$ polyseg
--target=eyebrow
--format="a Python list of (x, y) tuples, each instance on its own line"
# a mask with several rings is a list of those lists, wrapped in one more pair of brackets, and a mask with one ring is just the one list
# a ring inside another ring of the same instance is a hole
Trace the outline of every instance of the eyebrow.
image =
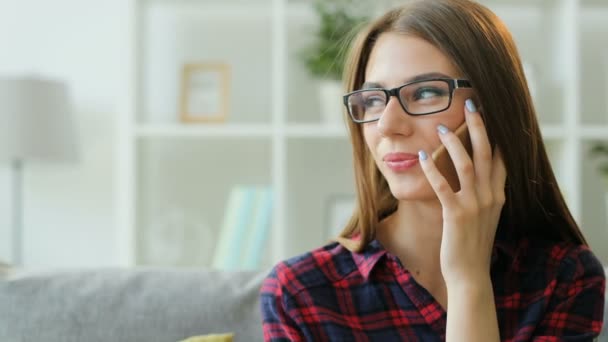
[[(407, 83), (424, 80), (432, 78), (447, 78), (452, 79), (453, 77), (447, 75), (439, 72), (431, 72), (429, 73), (425, 73), (414, 76), (405, 80), (404, 84)], [(382, 88), (383, 88), (381, 84), (376, 82), (366, 82), (362, 85), (361, 89)]]

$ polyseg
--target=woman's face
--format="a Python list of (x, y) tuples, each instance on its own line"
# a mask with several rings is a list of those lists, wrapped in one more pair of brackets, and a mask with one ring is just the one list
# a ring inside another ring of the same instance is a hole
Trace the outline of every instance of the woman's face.
[[(454, 94), (450, 107), (444, 111), (428, 115), (410, 116), (403, 110), (396, 97), (391, 97), (382, 115), (378, 121), (363, 124), (363, 132), (366, 143), (379, 169), (386, 179), (394, 197), (400, 200), (422, 200), (435, 199), (436, 197), (417, 160), (419, 150), (425, 150), (429, 156), (441, 144), (437, 131), (437, 125), (442, 124), (453, 131), (464, 122), (464, 101), (473, 95), (471, 89), (457, 89)], [(422, 39), (412, 36), (389, 32), (379, 36), (372, 50), (365, 73), (365, 83), (389, 89), (408, 83), (414, 78), (426, 74), (434, 74), (428, 77), (462, 78), (448, 57), (433, 45)], [(408, 159), (413, 160), (401, 162)]]

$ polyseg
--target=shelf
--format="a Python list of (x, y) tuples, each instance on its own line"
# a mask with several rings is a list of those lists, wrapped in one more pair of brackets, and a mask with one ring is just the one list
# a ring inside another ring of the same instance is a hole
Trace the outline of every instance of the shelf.
[[(135, 135), (139, 138), (144, 138), (167, 137), (171, 138), (188, 137), (198, 137), (203, 138), (208, 137), (217, 138), (226, 137), (230, 138), (247, 137), (272, 137), (274, 130), (273, 126), (268, 124), (177, 124), (148, 124), (138, 125), (135, 129)], [(347, 129), (345, 125), (337, 124), (290, 124), (285, 128), (284, 132), (287, 137), (302, 138), (342, 138), (347, 136)]]
[(602, 125), (604, 126), (596, 125), (585, 125), (581, 127), (581, 137), (584, 139), (604, 139), (608, 140), (608, 125)]
[[(593, 124), (606, 125), (608, 122), (608, 37), (606, 33), (608, 30), (608, 23), (606, 19), (608, 16), (608, 2), (604, 2), (604, 7), (583, 7), (580, 11), (578, 32), (581, 55), (579, 65), (580, 74), (579, 81), (581, 91), (580, 104), (581, 102), (582, 120), (583, 124), (589, 125)], [(581, 5), (585, 6), (586, 2)]]
[(180, 10), (185, 12), (197, 10), (206, 15), (213, 16), (235, 16), (240, 17), (263, 16), (267, 16), (272, 5), (271, 0), (257, 1), (244, 0), (214, 1), (186, 0), (139, 0), (141, 8), (160, 8), (172, 10)]
[(320, 120), (320, 107), (319, 82), (310, 72), (306, 67), (303, 58), (303, 52), (313, 45), (316, 40), (315, 36), (319, 25), (318, 19), (311, 4), (299, 2), (295, 5), (290, 2), (287, 12), (287, 19), (285, 25), (286, 44), (285, 48), (286, 58), (286, 85), (285, 89), (287, 106), (289, 110), (287, 114), (287, 120), (292, 121), (312, 123)]
[(541, 132), (543, 136), (544, 139), (558, 139), (563, 138), (567, 135), (566, 131), (564, 127), (560, 125), (548, 124), (544, 124), (546, 125), (541, 124)]
[[(268, 251), (275, 262), (317, 247), (326, 242), (329, 229), (336, 228), (328, 224), (333, 200), (351, 194), (355, 188), (347, 118), (339, 115), (344, 110), (340, 94), (329, 95), (307, 69), (301, 54), (314, 40), (320, 22), (310, 0), (135, 0), (136, 4), (134, 23), (133, 66), (128, 74), (128, 116), (122, 117), (125, 166), (120, 180), (125, 193), (117, 204), (123, 236), (121, 246), (128, 258), (144, 265), (159, 260), (178, 265), (206, 265), (220, 225), (229, 190), (237, 184), (267, 184), (276, 189), (277, 203)], [(592, 163), (582, 155), (595, 140), (608, 141), (608, 55), (608, 25), (604, 19), (608, 13), (608, 0), (479, 0), (503, 20), (512, 34), (534, 90), (534, 102), (546, 148), (559, 183), (576, 218), (582, 225), (589, 241), (606, 241), (608, 220), (604, 215), (604, 196)], [(220, 61), (230, 65), (231, 76), (226, 121), (213, 123), (182, 123), (178, 117), (183, 63)], [(174, 217), (185, 217), (177, 225), (203, 235), (176, 240), (181, 235), (175, 234), (160, 246), (181, 245), (189, 253), (177, 261), (169, 261), (164, 252), (147, 248), (145, 242), (156, 232), (170, 226)], [(336, 116), (323, 115), (321, 98), (325, 96), (336, 99), (339, 109), (328, 110)], [(396, 5), (393, 0), (357, 3), (377, 9)], [(608, 262), (608, 249), (598, 245), (599, 256)]]
[(224, 212), (230, 191), (237, 185), (272, 185), (270, 169), (272, 163), (271, 140), (249, 139), (235, 139), (218, 144), (214, 143), (193, 143), (189, 141), (176, 139), (168, 140), (144, 140), (137, 143), (138, 149), (135, 188), (136, 210), (137, 262), (141, 264), (161, 264), (209, 266), (214, 245), (218, 232), (224, 221)]
[(598, 139), (608, 139), (608, 125), (581, 125), (575, 130), (570, 129), (566, 130), (565, 126), (559, 125), (541, 125), (541, 130), (544, 139), (557, 140), (565, 138), (574, 135), (578, 137), (583, 140)]
[(167, 1), (158, 1), (148, 4), (142, 4), (141, 17), (137, 32), (138, 48), (136, 66), (135, 92), (139, 97), (135, 110), (137, 123), (172, 122), (176, 118), (182, 92), (182, 73), (184, 65), (190, 63), (213, 64), (218, 63), (225, 64), (229, 70), (229, 78), (226, 101), (228, 108), (226, 115), (229, 121), (263, 123), (271, 121), (273, 93), (271, 77), (273, 70), (272, 60), (273, 44), (272, 35), (273, 31), (271, 6), (244, 5), (236, 15), (230, 8), (241, 8), (237, 3), (222, 4), (218, 1), (191, 1), (174, 3)]
[(210, 137), (216, 138), (227, 137), (268, 137), (272, 136), (272, 126), (265, 124), (244, 124), (240, 125), (234, 124), (146, 124), (135, 127), (135, 133), (137, 137), (142, 138), (165, 137), (195, 137), (199, 138)]
[(347, 129), (345, 124), (292, 124), (287, 126), (286, 132), (288, 137), (301, 138), (315, 138), (319, 137), (338, 138), (347, 137)]
[(580, 225), (591, 247), (600, 259), (607, 263), (608, 259), (608, 250), (606, 247), (606, 241), (608, 241), (608, 222), (606, 212), (608, 208), (608, 188), (606, 183), (602, 179), (598, 169), (597, 160), (587, 156), (591, 146), (588, 142), (581, 146), (580, 154), (583, 155), (580, 179), (581, 179), (580, 187), (585, 204), (581, 207), (582, 211)]
[(608, 8), (608, 3), (605, 1), (607, 0), (579, 0), (581, 1), (581, 5), (583, 8), (586, 7), (593, 7), (605, 9)]
[[(274, 133), (273, 125), (267, 124), (177, 124), (146, 124), (140, 125), (135, 128), (135, 135), (139, 138), (170, 137), (183, 137), (218, 138), (225, 137), (229, 138), (248, 137), (272, 137)], [(335, 123), (337, 124), (288, 124), (283, 132), (289, 138), (346, 138), (348, 135), (348, 130), (345, 124)], [(608, 139), (608, 127), (604, 126), (584, 126), (580, 131), (583, 138), (589, 138)], [(544, 138), (549, 139), (560, 139), (565, 137), (568, 133), (562, 125), (542, 125), (541, 130)]]
[(298, 254), (317, 247), (326, 243), (330, 237), (329, 231), (338, 229), (335, 227), (329, 227), (331, 211), (335, 211), (335, 198), (354, 193), (355, 184), (350, 143), (345, 140), (329, 144), (325, 141), (310, 139), (302, 140), (294, 139), (287, 142), (287, 155), (286, 166), (288, 175), (287, 179), (286, 200), (286, 226), (291, 228), (286, 233), (286, 248), (294, 254)]

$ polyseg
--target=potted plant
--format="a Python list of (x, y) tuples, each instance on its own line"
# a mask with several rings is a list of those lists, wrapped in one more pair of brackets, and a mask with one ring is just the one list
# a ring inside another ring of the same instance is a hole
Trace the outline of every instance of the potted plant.
[(598, 171), (603, 180), (608, 187), (608, 142), (596, 142), (592, 144), (590, 151), (590, 156), (596, 159), (598, 163), (597, 168), (598, 166)]
[(321, 108), (321, 116), (326, 123), (333, 123), (341, 121), (342, 105), (341, 97), (344, 93), (341, 80), (347, 51), (350, 43), (359, 26), (367, 20), (367, 16), (358, 14), (361, 8), (360, 3), (355, 0), (315, 0), (313, 6), (319, 18), (319, 27), (316, 33), (316, 42), (303, 51), (303, 58), (305, 66), (313, 76), (319, 80), (319, 92)]
[(594, 142), (591, 146), (589, 153), (592, 158), (596, 159), (597, 165), (597, 169), (601, 178), (605, 185), (605, 193), (606, 209), (606, 213), (608, 213), (608, 142)]

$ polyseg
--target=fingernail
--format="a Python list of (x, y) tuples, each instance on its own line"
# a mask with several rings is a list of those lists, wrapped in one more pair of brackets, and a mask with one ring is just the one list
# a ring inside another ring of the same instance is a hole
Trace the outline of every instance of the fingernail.
[(425, 161), (423, 160), (427, 160), (428, 157), (425, 151), (424, 150), (420, 150), (418, 153), (419, 157), (419, 159)]
[(449, 129), (445, 126), (441, 124), (437, 127), (437, 129), (441, 134), (445, 134), (449, 132)]
[(468, 111), (472, 113), (477, 112), (477, 109), (472, 99), (468, 99), (465, 101), (465, 105)]

